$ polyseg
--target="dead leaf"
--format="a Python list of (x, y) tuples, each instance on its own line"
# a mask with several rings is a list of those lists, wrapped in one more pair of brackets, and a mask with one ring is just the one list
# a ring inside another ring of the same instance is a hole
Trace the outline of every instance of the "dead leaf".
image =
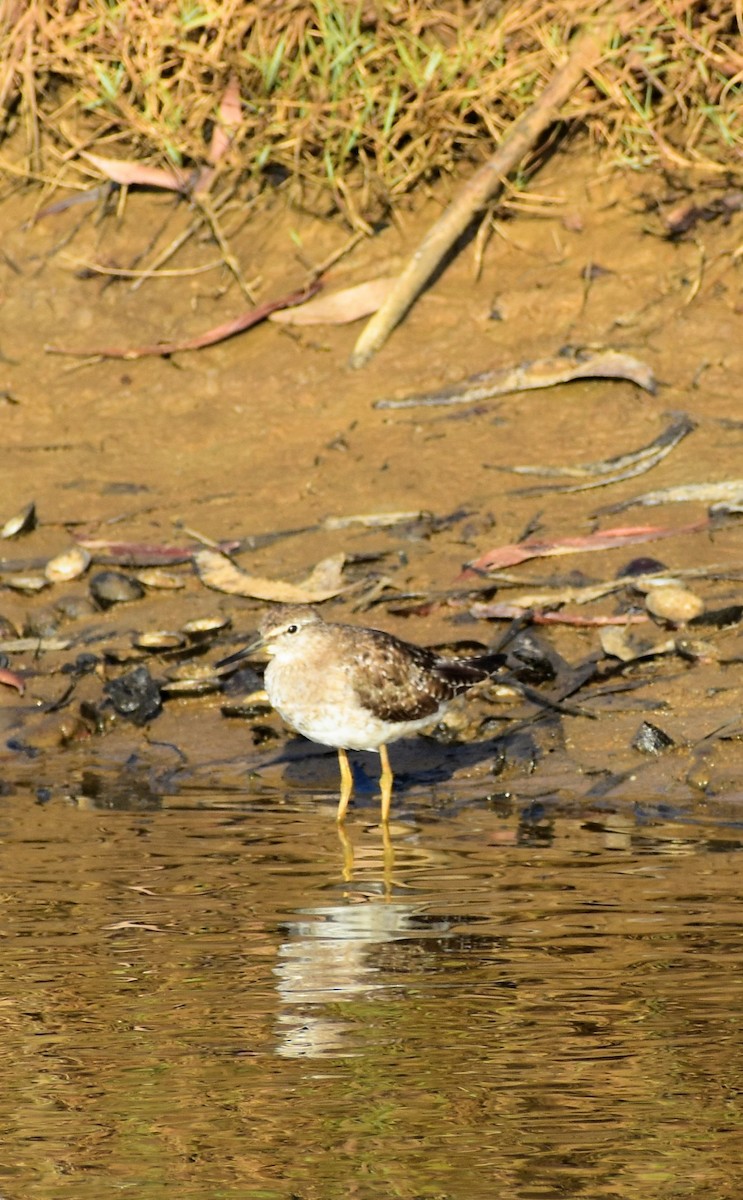
[(81, 155), (109, 179), (123, 186), (137, 185), (160, 188), (181, 192), (189, 191), (193, 174), (179, 171), (175, 168), (163, 168), (153, 167), (133, 160), (119, 159), (111, 159), (81, 150)]
[(414, 510), (412, 511), (365, 514), (350, 515), (345, 517), (326, 517), (321, 524), (323, 529), (334, 531), (344, 530), (357, 524), (370, 529), (386, 528), (401, 524), (409, 524), (420, 521), (431, 515), (422, 510)]
[(607, 656), (616, 658), (623, 662), (631, 662), (639, 658), (650, 657), (676, 652), (676, 642), (675, 637), (652, 641), (632, 639), (628, 637), (627, 632), (620, 629), (605, 629), (600, 631), (599, 638), (602, 649)]
[(214, 126), (207, 158), (209, 165), (201, 169), (192, 190), (196, 196), (209, 190), (217, 173), (216, 168), (231, 146), (240, 127), (242, 119), (242, 106), (238, 77), (233, 73), (230, 78), (220, 103), (217, 119)]
[(370, 315), (378, 310), (386, 299), (395, 281), (393, 277), (381, 277), (329, 294), (325, 294), (298, 308), (287, 309), (275, 312), (268, 317), (271, 321), (282, 324), (301, 325), (315, 325), (319, 324), (342, 325)]
[(576, 479), (594, 475), (600, 477), (579, 483), (559, 485), (539, 485), (533, 488), (521, 489), (516, 494), (533, 494), (547, 491), (576, 492), (594, 489), (635, 477), (652, 469), (679, 444), (681, 440), (696, 428), (695, 422), (684, 414), (672, 422), (659, 436), (646, 446), (634, 451), (597, 462), (579, 464), (574, 467), (511, 466), (491, 468), (526, 475), (565, 476)]
[(22, 695), (25, 691), (25, 682), (19, 675), (7, 668), (0, 667), (0, 684), (4, 684), (8, 686), (13, 687)]
[(549, 542), (535, 539), (496, 548), (466, 564), (464, 576), (471, 571), (484, 572), (501, 569), (535, 558), (609, 549), (618, 546), (632, 545), (682, 534), (696, 532), (708, 528), (710, 521), (706, 518), (689, 525), (673, 528), (654, 526), (618, 527), (583, 536), (560, 538)]
[(608, 350), (592, 353), (580, 353), (518, 364), (514, 367), (485, 371), (438, 391), (407, 397), (403, 399), (382, 399), (374, 402), (373, 407), (380, 409), (401, 409), (419, 406), (444, 406), (472, 403), (485, 399), (510, 393), (544, 388), (584, 378), (620, 378), (629, 380), (653, 394), (656, 389), (656, 382), (652, 371), (647, 364), (627, 354)]
[(232, 143), (242, 121), (242, 106), (238, 76), (232, 73), (220, 102), (218, 118), (213, 131), (208, 156), (208, 160), (211, 165), (217, 165), (222, 159)]
[(35, 655), (39, 655), (43, 653), (63, 651), (69, 649), (73, 644), (72, 639), (48, 638), (34, 637), (28, 637), (12, 638), (0, 641), (0, 653), (29, 653)]
[(341, 576), (346, 556), (342, 553), (333, 555), (321, 561), (304, 581), (297, 584), (250, 575), (239, 568), (226, 556), (215, 550), (203, 549), (194, 554), (194, 565), (202, 582), (215, 590), (269, 602), (292, 603), (316, 603), (333, 597), (346, 589)]
[(729, 221), (732, 213), (739, 211), (743, 208), (743, 190), (733, 190), (705, 205), (699, 205), (687, 199), (662, 215), (667, 231), (669, 239), (676, 240), (694, 228), (698, 221), (710, 221), (720, 216)]

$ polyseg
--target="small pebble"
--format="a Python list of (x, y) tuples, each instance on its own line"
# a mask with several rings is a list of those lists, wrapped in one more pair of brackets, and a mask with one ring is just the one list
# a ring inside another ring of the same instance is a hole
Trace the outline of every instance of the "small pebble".
[(704, 613), (704, 602), (692, 592), (680, 586), (670, 585), (651, 588), (647, 593), (645, 602), (647, 610), (655, 617), (675, 625), (685, 624)]
[(659, 755), (675, 745), (674, 740), (660, 728), (650, 722), (644, 721), (640, 726), (631, 744), (634, 749), (646, 754)]

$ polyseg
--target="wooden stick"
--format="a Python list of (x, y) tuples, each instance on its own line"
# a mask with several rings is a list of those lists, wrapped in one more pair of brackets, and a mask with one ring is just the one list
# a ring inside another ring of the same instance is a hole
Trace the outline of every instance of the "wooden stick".
[(393, 329), (406, 313), (448, 251), (477, 215), (502, 187), (505, 177), (533, 146), (544, 131), (555, 119), (559, 110), (587, 72), (600, 59), (613, 28), (613, 21), (604, 18), (575, 37), (570, 56), (545, 87), (537, 100), (516, 122), (497, 152), (476, 172), (429, 231), (402, 271), (385, 303), (370, 320), (358, 339), (350, 360), (351, 367), (362, 367), (380, 349)]

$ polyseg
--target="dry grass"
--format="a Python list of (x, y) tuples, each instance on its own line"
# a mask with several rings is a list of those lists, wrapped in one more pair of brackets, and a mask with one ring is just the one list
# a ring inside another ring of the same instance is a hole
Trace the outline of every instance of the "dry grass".
[[(390, 205), (405, 191), (464, 160), (481, 160), (549, 78), (576, 27), (607, 4), (526, 0), (502, 4), (489, 0), (262, 0), (61, 0), (0, 0), (0, 131), (13, 135), (13, 174), (82, 185), (79, 150), (186, 166), (203, 162), (221, 96), (232, 73), (238, 78), (243, 103), (241, 129), (219, 168), (263, 179), (285, 177), (298, 200), (342, 209), (355, 222)], [(566, 116), (580, 121), (618, 160), (637, 167), (653, 162), (721, 169), (740, 163), (743, 145), (741, 117), (743, 70), (741, 2), (674, 0), (633, 3), (618, 4), (622, 33), (595, 75), (576, 93)]]

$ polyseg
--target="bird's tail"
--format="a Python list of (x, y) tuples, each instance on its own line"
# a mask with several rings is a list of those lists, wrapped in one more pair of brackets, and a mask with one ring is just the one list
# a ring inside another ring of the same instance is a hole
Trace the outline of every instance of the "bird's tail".
[(464, 691), (476, 684), (492, 676), (505, 665), (505, 655), (499, 654), (488, 654), (465, 659), (441, 659), (436, 663), (437, 673), (443, 678), (458, 692)]

